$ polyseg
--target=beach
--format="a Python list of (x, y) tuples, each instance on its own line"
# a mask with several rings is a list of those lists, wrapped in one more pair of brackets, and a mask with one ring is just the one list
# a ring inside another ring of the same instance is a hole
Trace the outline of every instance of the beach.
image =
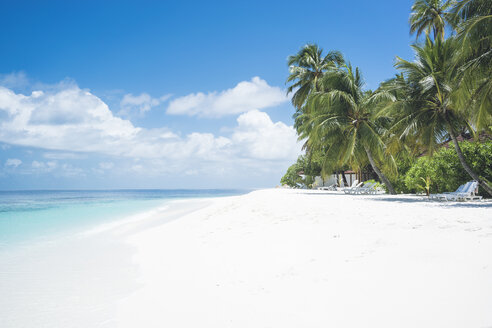
[(6, 46), (0, 65), (0, 328), (492, 328), (492, 0), (332, 1), (223, 1), (85, 1), (2, 1), (0, 38)]
[[(213, 198), (200, 201), (177, 201), (173, 211), (161, 210), (123, 222), (94, 229), (70, 242), (78, 245), (61, 249), (55, 245), (45, 245), (44, 252), (24, 249), (22, 255), (2, 258), (2, 327), (303, 327), (492, 327), (492, 203), (487, 201), (462, 203), (430, 202), (416, 196), (358, 196), (319, 191), (287, 189), (265, 189), (238, 196)], [(21, 256), (38, 257), (38, 262), (27, 261)], [(32, 270), (41, 269), (45, 279)]]

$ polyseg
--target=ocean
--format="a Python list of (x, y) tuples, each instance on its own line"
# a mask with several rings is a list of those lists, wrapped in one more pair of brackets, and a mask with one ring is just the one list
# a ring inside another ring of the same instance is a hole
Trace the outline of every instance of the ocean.
[(230, 196), (244, 194), (248, 190), (232, 190), (210, 189), (208, 190), (102, 190), (24, 191), (0, 191), (0, 248), (20, 243), (24, 243), (39, 239), (48, 239), (55, 236), (84, 230), (105, 223), (122, 219), (135, 214), (163, 206), (171, 200), (204, 198)]

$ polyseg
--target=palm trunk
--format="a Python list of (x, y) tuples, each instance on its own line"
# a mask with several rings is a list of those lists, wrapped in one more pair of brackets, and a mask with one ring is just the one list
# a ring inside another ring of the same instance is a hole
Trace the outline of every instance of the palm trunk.
[(370, 163), (373, 169), (376, 173), (382, 182), (384, 183), (388, 190), (390, 194), (395, 195), (396, 195), (396, 193), (392, 185), (389, 180), (379, 169), (376, 164), (374, 160), (371, 152), (368, 147), (365, 146), (364, 148), (368, 157)]
[(463, 167), (468, 174), (475, 180), (476, 180), (483, 189), (492, 196), (492, 188), (482, 179), (473, 171), (466, 161), (462, 152), (455, 134), (448, 121), (448, 127), (449, 133), (453, 142), (454, 146), (460, 162)]
[(348, 183), (343, 169), (342, 169), (341, 173), (343, 181), (345, 185), (345, 186), (349, 186), (349, 185)]

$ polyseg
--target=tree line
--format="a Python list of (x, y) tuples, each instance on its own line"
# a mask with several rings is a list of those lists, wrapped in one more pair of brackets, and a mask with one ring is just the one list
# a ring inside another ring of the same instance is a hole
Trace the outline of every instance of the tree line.
[(481, 188), (492, 196), (492, 187), (483, 174), (472, 167), (463, 154), (460, 144), (460, 136), (469, 135), (477, 139), (480, 134), (492, 134), (492, 0), (416, 0), (412, 6), (409, 20), (411, 33), (415, 34), (416, 41), (412, 46), (415, 56), (411, 61), (396, 56), (395, 68), (399, 71), (394, 77), (381, 83), (375, 91), (365, 89), (361, 70), (353, 65), (338, 51), (331, 51), (325, 54), (317, 44), (307, 44), (297, 54), (288, 57), (289, 72), (287, 92), (292, 95), (292, 103), (295, 108), (294, 123), (299, 139), (303, 140), (307, 159), (317, 157), (323, 175), (328, 175), (344, 167), (359, 169), (370, 166), (392, 195), (396, 193), (392, 182), (398, 174), (397, 158), (403, 156), (430, 156), (446, 142), (451, 142), (462, 167), (472, 179), (478, 181)]

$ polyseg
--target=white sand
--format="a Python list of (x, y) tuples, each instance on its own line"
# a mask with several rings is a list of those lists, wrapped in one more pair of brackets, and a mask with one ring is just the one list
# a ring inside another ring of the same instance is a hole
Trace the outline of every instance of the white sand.
[(213, 205), (172, 222), (132, 236), (129, 241), (138, 249), (134, 259), (139, 266), (141, 288), (120, 303), (117, 321), (121, 327), (420, 327), (492, 327), (492, 203), (458, 204), (429, 203), (413, 197), (355, 196), (278, 189), (257, 191), (247, 195), (217, 200)]
[[(58, 251), (24, 251), (24, 257), (10, 255), (0, 260), (0, 327), (242, 327), (254, 328), (265, 327), (492, 327), (492, 203), (446, 203), (426, 202), (411, 196), (354, 196), (308, 191), (274, 189), (256, 191), (243, 196), (213, 199), (202, 204), (183, 202), (181, 208), (153, 213), (151, 217), (128, 220), (116, 226), (106, 226), (61, 247), (58, 243), (51, 246)], [(194, 212), (182, 215), (187, 204), (193, 207)], [(51, 278), (41, 279), (36, 270)]]

